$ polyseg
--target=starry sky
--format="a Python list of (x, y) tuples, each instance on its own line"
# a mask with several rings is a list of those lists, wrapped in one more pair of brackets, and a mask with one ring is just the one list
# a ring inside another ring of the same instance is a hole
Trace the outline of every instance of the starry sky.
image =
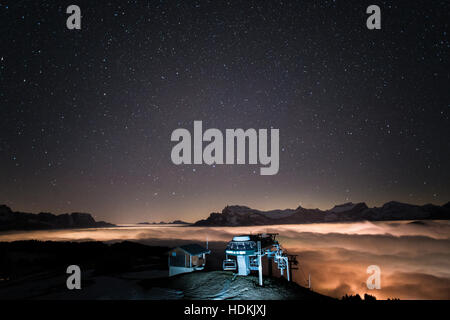
[[(240, 204), (262, 209), (305, 207), (327, 209), (338, 203), (364, 201), (370, 206), (378, 206), (390, 200), (419, 204), (429, 203), (442, 204), (450, 200), (450, 174), (449, 1), (131, 1), (17, 1), (0, 1), (0, 201), (15, 210), (34, 212), (91, 212), (95, 218), (117, 223), (181, 219), (195, 221), (230, 204)], [(203, 128), (278, 128), (280, 132), (280, 169), (276, 176), (260, 176), (259, 165), (174, 165), (169, 157), (174, 143), (170, 141), (171, 131), (181, 127), (193, 131), (193, 120), (203, 120)], [(381, 7), (382, 29), (371, 31), (366, 28), (366, 9), (372, 3)], [(82, 13), (81, 30), (68, 30), (66, 8), (72, 4), (79, 5)]]

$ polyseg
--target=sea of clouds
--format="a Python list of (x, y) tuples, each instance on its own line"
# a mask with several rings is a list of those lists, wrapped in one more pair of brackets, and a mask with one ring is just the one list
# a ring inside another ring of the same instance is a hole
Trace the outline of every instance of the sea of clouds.
[[(291, 254), (297, 254), (301, 269), (294, 271), (293, 280), (302, 285), (306, 285), (306, 276), (311, 273), (312, 290), (328, 295), (339, 298), (346, 294), (360, 294), (369, 293), (380, 299), (394, 298), (407, 299), (450, 299), (450, 221), (431, 221), (419, 222), (403, 221), (401, 222), (367, 222), (241, 227), (196, 227), (174, 226), (140, 226), (132, 225), (103, 229), (90, 229), (14, 232), (0, 233), (0, 241), (8, 241), (32, 239), (62, 241), (84, 241), (88, 240), (107, 241), (133, 240), (145, 243), (170, 246), (193, 241), (205, 244), (207, 238), (212, 249), (223, 247), (234, 235), (267, 232), (276, 232), (283, 247)], [(369, 265), (378, 265), (381, 269), (381, 290), (367, 290), (366, 281), (369, 275), (365, 271)]]

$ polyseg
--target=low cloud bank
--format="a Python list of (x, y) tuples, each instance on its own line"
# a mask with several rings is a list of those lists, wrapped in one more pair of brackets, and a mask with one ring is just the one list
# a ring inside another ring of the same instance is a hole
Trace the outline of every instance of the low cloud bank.
[[(450, 299), (450, 223), (446, 221), (429, 221), (422, 223), (403, 222), (369, 222), (330, 224), (292, 225), (275, 226), (212, 228), (164, 226), (128, 227), (101, 229), (38, 231), (0, 234), (0, 241), (8, 241), (32, 239), (63, 241), (83, 241), (87, 240), (110, 241), (135, 240), (151, 244), (168, 245), (186, 241), (205, 242), (207, 237), (209, 241), (220, 242), (228, 242), (234, 235), (265, 232), (279, 232), (279, 240), (290, 253), (297, 254), (301, 269), (294, 271), (293, 279), (297, 282), (305, 286), (307, 274), (311, 274), (313, 290), (338, 298), (346, 294), (360, 294), (369, 293), (380, 299), (394, 298), (407, 299)], [(378, 265), (381, 269), (381, 290), (368, 290), (366, 284), (368, 276), (366, 270), (369, 265)]]

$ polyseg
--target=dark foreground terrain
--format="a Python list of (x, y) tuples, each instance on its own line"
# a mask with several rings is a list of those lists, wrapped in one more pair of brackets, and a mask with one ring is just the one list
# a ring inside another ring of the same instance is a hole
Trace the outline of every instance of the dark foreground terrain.
[[(110, 244), (99, 242), (64, 242), (18, 241), (16, 242), (0, 242), (0, 299), (61, 299), (65, 300), (92, 299), (149, 299), (153, 300), (170, 299), (260, 300), (315, 299), (332, 299), (300, 286), (293, 282), (288, 282), (283, 278), (264, 277), (264, 287), (259, 287), (257, 276), (237, 277), (231, 272), (209, 270), (179, 275), (168, 278), (167, 256), (168, 247), (146, 245), (127, 241)], [(65, 282), (69, 276), (66, 272), (67, 265), (78, 264), (82, 272), (81, 290), (68, 290)]]
[(146, 289), (165, 287), (178, 294), (179, 298), (197, 300), (273, 300), (332, 300), (332, 298), (316, 293), (293, 282), (289, 282), (283, 278), (264, 277), (264, 287), (258, 286), (258, 277), (254, 275), (243, 277), (236, 276), (230, 271), (211, 271), (207, 272), (197, 272), (185, 274), (181, 274), (170, 278), (144, 280), (139, 283)]

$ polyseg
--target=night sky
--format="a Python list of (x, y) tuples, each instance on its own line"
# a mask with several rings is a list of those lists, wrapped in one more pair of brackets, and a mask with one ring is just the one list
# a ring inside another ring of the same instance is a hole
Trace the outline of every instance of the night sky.
[[(450, 200), (450, 140), (449, 1), (443, 1), (147, 1), (72, 1), (0, 1), (0, 201), (15, 210), (34, 212), (92, 212), (95, 218), (117, 223), (181, 219), (193, 222), (229, 204), (241, 204), (260, 209), (307, 207), (326, 209), (338, 203), (364, 201), (370, 206), (378, 206), (390, 200), (419, 204), (429, 203), (442, 204)], [(181, 127), (193, 131), (193, 120), (202, 120), (205, 128), (278, 128), (280, 132), (280, 169), (276, 176), (260, 176), (259, 165), (173, 165), (170, 156), (174, 142), (169, 141), (172, 131)], [(381, 6), (382, 29), (370, 31), (366, 26), (366, 9), (371, 3)], [(66, 8), (71, 4), (79, 5), (82, 13), (81, 30), (68, 30)]]

